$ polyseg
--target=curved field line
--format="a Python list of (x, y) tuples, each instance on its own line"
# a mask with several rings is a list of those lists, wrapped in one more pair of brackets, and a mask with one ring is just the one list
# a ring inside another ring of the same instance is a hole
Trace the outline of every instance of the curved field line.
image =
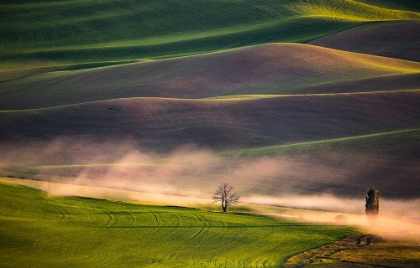
[[(161, 233), (160, 229), (167, 228), (169, 227), (167, 226), (165, 226), (164, 223), (164, 218), (161, 214), (160, 212), (152, 212), (151, 214), (153, 222), (151, 225), (143, 226), (140, 227), (143, 229), (148, 229), (150, 233), (158, 235)], [(176, 226), (171, 226), (168, 228), (179, 228)], [(136, 226), (137, 229), (140, 226)]]
[(0, 207), (0, 217), (13, 217), (18, 213), (19, 209), (19, 207), (16, 202), (11, 201), (12, 200), (7, 200), (8, 202), (7, 203), (3, 200), (0, 199), (0, 200), (2, 204)]
[(152, 225), (152, 227), (157, 228), (166, 226), (164, 224), (164, 219), (161, 214), (162, 213), (156, 212), (154, 213), (152, 213), (152, 217), (153, 215), (155, 225)]
[(196, 218), (200, 221), (198, 222), (202, 222), (203, 226), (202, 224), (201, 228), (199, 227), (196, 228), (200, 228), (199, 230), (190, 236), (187, 240), (192, 240), (197, 238), (205, 234), (206, 231), (209, 226), (207, 221), (204, 217), (200, 215), (196, 215)]
[(172, 216), (174, 216), (177, 222), (177, 223), (174, 224), (177, 226), (178, 226), (178, 228), (174, 227), (174, 231), (173, 229), (172, 232), (169, 234), (173, 234), (177, 231), (178, 231), (181, 226), (181, 219), (179, 215), (175, 214)]
[(205, 101), (203, 100), (212, 101), (245, 101), (257, 99), (278, 98), (301, 97), (306, 97), (304, 98), (313, 97), (317, 97), (340, 96), (346, 96), (369, 95), (382, 94), (405, 93), (413, 93), (420, 92), (420, 89), (411, 89), (407, 90), (403, 89), (403, 90), (368, 91), (356, 92), (349, 92), (327, 93), (291, 94), (247, 94), (231, 95), (212, 97), (195, 100), (193, 101)]
[(325, 144), (330, 144), (348, 141), (352, 141), (391, 135), (407, 133), (420, 131), (420, 128), (415, 128), (411, 129), (408, 129), (377, 133), (369, 134), (354, 136), (340, 138), (312, 141), (295, 143), (291, 144), (277, 145), (263, 147), (239, 150), (227, 151), (220, 154), (227, 156), (237, 154), (245, 154), (243, 155), (258, 153), (262, 153), (265, 151), (279, 151), (283, 149), (288, 149), (296, 147), (309, 146), (315, 146)]
[(128, 228), (129, 228), (133, 227), (137, 220), (135, 215), (131, 212), (126, 210), (121, 210), (115, 211), (114, 209), (111, 213), (114, 219), (113, 224), (112, 226), (107, 226), (107, 228), (117, 227), (123, 225)]
[(127, 213), (127, 216), (131, 218), (131, 220), (130, 227), (135, 225), (137, 221), (137, 217), (131, 212), (126, 210), (124, 211), (123, 211), (126, 215)]
[(118, 215), (117, 217), (116, 213), (103, 209), (99, 209), (107, 215), (108, 219), (107, 223), (103, 226), (101, 227), (103, 228), (107, 228), (112, 227), (116, 225), (118, 221)]
[(375, 21), (398, 20), (410, 19), (415, 20), (420, 19), (420, 13), (412, 11), (399, 10), (395, 10), (359, 2), (354, 0), (346, 1), (330, 1), (323, 5), (315, 1), (311, 1), (304, 3), (295, 3), (288, 5), (289, 8), (302, 16), (313, 17), (319, 17), (329, 19), (342, 20), (368, 22)]
[(96, 104), (107, 102), (118, 101), (141, 100), (157, 100), (168, 101), (191, 102), (195, 102), (199, 103), (204, 102), (218, 102), (243, 101), (243, 102), (261, 99), (276, 98), (303, 97), (342, 96), (372, 95), (377, 94), (407, 93), (413, 93), (420, 92), (420, 88), (418, 89), (389, 90), (353, 92), (325, 93), (294, 94), (241, 94), (221, 96), (201, 98), (201, 99), (178, 98), (162, 97), (136, 97), (118, 98), (114, 98), (103, 100), (97, 100), (84, 102), (80, 103), (61, 105), (48, 107), (27, 109), (5, 110), (0, 110), (0, 113), (19, 113), (47, 111), (50, 110), (74, 107), (83, 105)]
[[(80, 214), (76, 214), (79, 216), (78, 218), (78, 222), (79, 220), (80, 222), (80, 215), (84, 215), (82, 216), (86, 218), (85, 219), (84, 221), (79, 224), (82, 225), (82, 223), (88, 223), (92, 222), (89, 220), (93, 219), (94, 221), (94, 217), (92, 217), (92, 211), (101, 212), (103, 211), (91, 205), (88, 205), (79, 203), (72, 205), (70, 204), (60, 203), (60, 206), (63, 207), (67, 207), (67, 208), (80, 211)], [(73, 215), (76, 213), (72, 212)], [(48, 202), (51, 203), (51, 201)]]
[(95, 215), (95, 218), (99, 218), (101, 216), (105, 216), (105, 223), (102, 223), (100, 227), (99, 225), (97, 231), (99, 231), (99, 228), (103, 228), (115, 226), (116, 222), (118, 221), (117, 217), (114, 213), (99, 207), (93, 204), (89, 204), (88, 207), (88, 209), (96, 211), (100, 215)]
[(160, 36), (143, 37), (139, 38), (124, 40), (115, 40), (107, 42), (84, 44), (70, 44), (66, 46), (54, 47), (55, 48), (43, 47), (29, 50), (32, 52), (68, 51), (69, 50), (79, 51), (88, 50), (101, 50), (105, 48), (130, 48), (145, 47), (153, 45), (164, 45), (178, 43), (188, 41), (206, 40), (210, 38), (227, 36), (240, 33), (255, 32), (270, 27), (278, 26), (286, 23), (295, 21), (296, 19), (292, 17), (287, 18), (277, 18), (257, 23), (252, 23), (241, 25), (229, 26), (212, 30), (203, 31), (201, 30), (191, 31), (187, 33), (176, 33), (165, 35), (164, 37)]
[[(68, 212), (59, 206), (52, 203), (38, 195), (37, 195), (34, 193), (29, 193), (32, 197), (33, 198), (40, 201), (40, 202), (45, 204), (47, 206), (53, 207), (59, 214), (60, 216), (61, 214), (60, 221), (68, 217), (65, 215), (69, 214)], [(48, 212), (48, 209), (44, 208), (43, 214), (47, 214), (46, 213), (50, 214), (52, 213)]]

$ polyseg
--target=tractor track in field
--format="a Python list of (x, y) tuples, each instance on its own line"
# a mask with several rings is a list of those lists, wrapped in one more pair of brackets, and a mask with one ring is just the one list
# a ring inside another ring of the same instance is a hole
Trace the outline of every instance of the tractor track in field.
[[(0, 216), (6, 215), (8, 215), (3, 217), (12, 217), (16, 215), (19, 211), (19, 207), (16, 202), (11, 201), (7, 203), (7, 210), (5, 203), (3, 204), (2, 209), (0, 212)], [(4, 202), (2, 199), (1, 202)]]
[(196, 227), (200, 229), (199, 230), (190, 236), (187, 240), (197, 239), (198, 238), (204, 234), (209, 226), (207, 222), (203, 216), (199, 215), (197, 215), (197, 219), (203, 224), (201, 227), (199, 226)]
[(100, 211), (105, 214), (107, 218), (106, 223), (100, 228), (109, 228), (115, 226), (118, 221), (118, 216), (116, 216), (116, 214), (107, 210), (100, 208), (96, 208)]
[[(34, 194), (30, 194), (33, 198), (45, 204), (50, 207), (54, 208), (54, 210), (56, 210), (60, 216), (60, 220), (62, 220), (66, 218), (69, 213), (65, 210), (59, 206), (49, 201), (44, 198)], [(45, 209), (44, 214), (50, 214), (47, 209)]]

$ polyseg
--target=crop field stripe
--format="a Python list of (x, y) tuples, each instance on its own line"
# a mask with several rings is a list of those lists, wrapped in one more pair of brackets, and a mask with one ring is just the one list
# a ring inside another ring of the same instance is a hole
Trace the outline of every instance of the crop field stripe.
[(415, 20), (420, 20), (420, 12), (399, 10), (380, 7), (355, 1), (328, 0), (330, 1), (324, 1), (324, 5), (317, 3), (311, 3), (315, 1), (311, 1), (308, 3), (299, 3), (289, 5), (290, 8), (303, 16), (316, 17), (320, 17), (339, 20), (357, 21), (368, 22), (375, 21), (398, 20), (410, 19)]
[[(377, 90), (379, 91), (355, 92), (346, 92), (332, 93), (298, 94), (244, 94), (220, 96), (201, 99), (196, 100), (192, 99), (188, 99), (186, 100), (196, 101), (206, 100), (213, 101), (246, 101), (255, 99), (276, 98), (300, 97), (318, 97), (341, 96), (346, 96), (369, 95), (381, 94), (404, 93), (420, 93), (420, 89), (412, 89), (410, 90), (395, 90), (383, 91)], [(184, 100), (186, 99), (178, 99), (180, 100)]]
[[(341, 138), (312, 141), (281, 145), (277, 145), (259, 148), (255, 148), (240, 150), (229, 151), (221, 153), (221, 155), (242, 154), (255, 153), (274, 150), (278, 150), (287, 149), (295, 147), (310, 146), (315, 146), (325, 144), (329, 144), (338, 143), (346, 141), (352, 141), (392, 135), (408, 133), (420, 131), (420, 128), (414, 128), (412, 129), (408, 129), (385, 132), (354, 136)], [(138, 167), (157, 167), (161, 165), (156, 163), (152, 164), (137, 164), (135, 163), (129, 164), (101, 163), (94, 164), (83, 164), (61, 165), (48, 165), (32, 166), (32, 168), (37, 169), (66, 169), (83, 167), (88, 168), (115, 166)]]
[(411, 129), (408, 129), (377, 133), (362, 135), (341, 138), (329, 139), (314, 141), (302, 142), (290, 144), (279, 145), (269, 146), (258, 148), (254, 148), (239, 150), (227, 151), (222, 153), (222, 155), (228, 155), (245, 154), (243, 155), (262, 153), (265, 151), (279, 151), (279, 152), (283, 149), (288, 149), (309, 146), (314, 146), (326, 144), (330, 144), (339, 143), (347, 141), (352, 141), (372, 138), (391, 135), (408, 133), (412, 132), (416, 132), (420, 131), (420, 128), (415, 128)]
[(167, 35), (163, 37), (151, 37), (138, 39), (134, 39), (122, 41), (114, 41), (107, 43), (106, 42), (97, 44), (75, 45), (49, 48), (49, 47), (34, 49), (30, 49), (29, 53), (43, 52), (66, 51), (72, 50), (76, 52), (86, 50), (99, 50), (121, 48), (139, 48), (143, 46), (146, 48), (151, 45), (162, 45), (175, 43), (189, 41), (200, 41), (200, 39), (207, 39), (213, 37), (219, 37), (228, 36), (234, 34), (250, 32), (261, 30), (267, 27), (277, 27), (284, 23), (290, 23), (295, 21), (295, 18), (282, 18), (278, 19), (273, 19), (268, 21), (246, 25), (233, 26), (214, 30), (206, 31), (205, 32), (197, 30), (196, 32), (180, 33), (176, 33), (171, 35)]
[(375, 91), (361, 92), (347, 92), (331, 93), (287, 94), (242, 94), (221, 96), (204, 98), (199, 99), (193, 98), (178, 98), (156, 97), (134, 97), (99, 100), (85, 102), (81, 103), (47, 107), (41, 108), (9, 110), (0, 110), (0, 113), (26, 113), (33, 112), (33, 113), (57, 109), (61, 109), (80, 106), (82, 105), (97, 104), (113, 101), (145, 100), (179, 101), (180, 102), (218, 102), (249, 101), (261, 99), (278, 98), (301, 97), (317, 97), (340, 96), (346, 96), (369, 95), (381, 94), (404, 93), (420, 93), (420, 89), (404, 89), (402, 90)]

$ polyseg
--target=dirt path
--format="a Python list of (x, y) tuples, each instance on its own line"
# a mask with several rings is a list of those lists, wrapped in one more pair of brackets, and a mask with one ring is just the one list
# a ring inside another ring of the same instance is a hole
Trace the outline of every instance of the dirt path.
[(356, 248), (363, 247), (370, 244), (374, 236), (373, 235), (359, 234), (349, 236), (343, 240), (332, 243), (294, 256), (288, 259), (282, 266), (286, 268), (322, 266), (323, 267), (336, 267), (340, 263), (340, 267), (367, 267), (362, 264), (352, 263), (341, 263), (343, 261), (333, 258), (332, 255), (341, 251)]
[(367, 234), (356, 234), (348, 237), (343, 240), (315, 249), (296, 255), (287, 260), (283, 267), (286, 268), (334, 267), (347, 268), (366, 268), (370, 267), (397, 268), (413, 268), (420, 267), (420, 242), (417, 240), (391, 238), (383, 238), (377, 235)]

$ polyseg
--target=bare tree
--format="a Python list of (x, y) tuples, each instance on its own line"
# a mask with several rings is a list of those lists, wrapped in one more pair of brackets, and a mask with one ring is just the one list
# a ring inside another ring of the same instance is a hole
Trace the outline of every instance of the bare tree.
[(227, 183), (221, 183), (218, 187), (218, 188), (214, 194), (213, 197), (214, 202), (221, 202), (222, 204), (222, 208), (224, 213), (228, 212), (227, 211), (228, 206), (239, 201), (240, 196), (237, 194), (232, 192), (234, 188), (233, 186)]

